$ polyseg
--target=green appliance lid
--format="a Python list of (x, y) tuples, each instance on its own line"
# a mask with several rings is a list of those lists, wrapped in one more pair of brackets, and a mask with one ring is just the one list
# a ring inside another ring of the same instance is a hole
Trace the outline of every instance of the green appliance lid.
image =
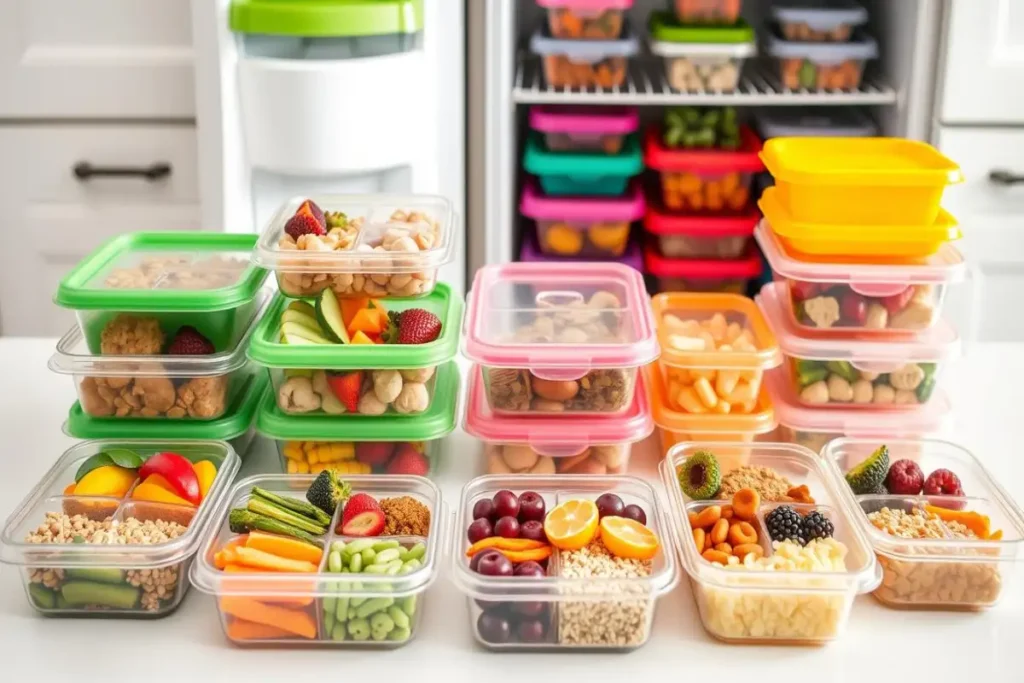
[(659, 41), (690, 43), (741, 43), (750, 42), (755, 39), (755, 33), (751, 26), (743, 19), (738, 20), (735, 24), (717, 25), (682, 24), (677, 21), (668, 12), (657, 12), (651, 14), (649, 21), (649, 28), (652, 39)]
[(454, 430), (456, 423), (456, 408), (458, 403), (460, 376), (457, 365), (451, 361), (437, 368), (432, 401), (427, 411), (416, 415), (389, 414), (382, 416), (352, 415), (334, 416), (297, 416), (284, 414), (277, 406), (272, 386), (265, 392), (256, 420), (256, 430), (265, 437), (282, 440), (335, 441), (426, 441), (443, 437)]
[(528, 138), (523, 158), (523, 168), (530, 173), (536, 175), (561, 175), (575, 177), (631, 176), (637, 175), (643, 170), (642, 157), (638, 137), (634, 134), (628, 136), (619, 154), (609, 155), (593, 152), (557, 152), (549, 151), (542, 141), (540, 132), (533, 131)]
[(312, 37), (352, 37), (417, 33), (423, 29), (423, 0), (233, 0), (230, 13), (230, 29), (242, 33)]

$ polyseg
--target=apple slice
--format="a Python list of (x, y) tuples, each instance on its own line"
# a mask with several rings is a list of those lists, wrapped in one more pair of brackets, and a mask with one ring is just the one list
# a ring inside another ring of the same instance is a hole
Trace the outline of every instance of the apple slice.
[(287, 309), (282, 315), (280, 321), (282, 323), (293, 323), (301, 325), (322, 336), (323, 336), (323, 330), (317, 321), (314, 316), (310, 316), (296, 310)]
[(286, 322), (281, 324), (280, 336), (281, 342), (285, 344), (306, 345), (331, 344), (332, 342), (321, 335), (305, 326), (294, 322)]

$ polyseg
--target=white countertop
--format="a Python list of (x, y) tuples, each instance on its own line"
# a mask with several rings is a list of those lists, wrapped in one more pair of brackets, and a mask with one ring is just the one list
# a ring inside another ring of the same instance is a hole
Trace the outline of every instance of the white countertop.
[[(547, 680), (596, 680), (711, 675), (717, 680), (810, 680), (836, 683), (925, 679), (928, 683), (1020, 680), (1019, 651), (1024, 641), (1024, 561), (1010, 571), (1014, 579), (997, 608), (984, 613), (903, 612), (885, 609), (868, 596), (857, 598), (847, 632), (833, 644), (819, 648), (727, 646), (704, 633), (686, 581), (658, 602), (653, 633), (647, 645), (630, 654), (494, 654), (475, 645), (464, 599), (443, 574), (429, 591), (418, 636), (406, 647), (387, 652), (351, 649), (242, 649), (229, 646), (221, 631), (212, 598), (192, 589), (176, 614), (154, 621), (41, 618), (29, 607), (17, 569), (0, 566), (0, 680), (12, 672), (40, 681), (120, 680), (130, 675), (149, 681), (285, 681), (289, 683), (343, 681), (350, 675), (377, 683), (443, 677), (448, 683)], [(70, 378), (49, 373), (46, 366), (54, 340), (0, 339), (0, 439), (0, 516), (6, 517), (72, 441), (60, 430), (75, 394)], [(1024, 501), (1024, 450), (1019, 429), (1024, 417), (1024, 348), (1011, 345), (976, 345), (949, 374), (944, 385), (956, 407), (955, 426), (949, 438), (971, 448), (1017, 500)], [(476, 473), (480, 455), (477, 444), (458, 432), (449, 442), (440, 485), (450, 506), (456, 504), (461, 487)], [(258, 439), (243, 468), (242, 475), (279, 470), (275, 446)], [(631, 472), (656, 480), (658, 451), (653, 438), (634, 451)]]

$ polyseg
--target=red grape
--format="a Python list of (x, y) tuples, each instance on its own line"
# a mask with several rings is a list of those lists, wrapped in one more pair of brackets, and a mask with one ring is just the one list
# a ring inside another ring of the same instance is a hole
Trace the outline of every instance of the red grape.
[(525, 620), (519, 623), (517, 630), (517, 635), (520, 642), (527, 643), (535, 643), (542, 642), (545, 638), (545, 626), (543, 621), (535, 620)]
[(500, 552), (488, 553), (485, 557), (481, 558), (477, 564), (476, 571), (482, 575), (496, 577), (505, 577), (512, 576), (514, 572), (513, 563)]
[(640, 506), (633, 504), (626, 506), (622, 512), (621, 516), (631, 519), (641, 524), (646, 525), (647, 519), (645, 512)]
[(514, 572), (515, 576), (527, 578), (542, 578), (546, 576), (546, 571), (542, 568), (540, 564), (534, 561), (526, 561), (517, 565)]
[(608, 516), (622, 516), (623, 511), (625, 506), (620, 497), (612, 493), (604, 493), (595, 502), (600, 518)]
[(515, 602), (511, 603), (511, 611), (515, 614), (526, 617), (532, 618), (537, 617), (545, 611), (546, 605), (544, 602), (530, 601), (525, 602)]
[(519, 538), (520, 534), (520, 525), (515, 517), (505, 516), (497, 520), (493, 529), (494, 535), (512, 539)]
[(536, 520), (530, 520), (521, 524), (519, 530), (519, 537), (526, 539), (544, 542), (548, 542), (542, 523)]
[(477, 623), (477, 629), (480, 636), (485, 642), (492, 643), (504, 643), (509, 640), (511, 633), (510, 625), (507, 619), (484, 611), (479, 617)]
[(491, 499), (483, 499), (476, 502), (473, 508), (473, 520), (484, 518), (494, 521), (494, 505)]
[(519, 518), (521, 522), (534, 521), (542, 522), (545, 516), (546, 508), (544, 500), (538, 493), (531, 491), (527, 491), (522, 493), (519, 497)]
[(469, 568), (473, 571), (477, 571), (480, 560), (487, 555), (496, 553), (501, 554), (497, 549), (489, 548), (481, 551), (474, 555), (470, 561)]
[(494, 529), (490, 521), (485, 518), (480, 518), (471, 523), (467, 530), (468, 539), (470, 543), (476, 543), (483, 539), (494, 535)]
[(519, 501), (515, 494), (508, 490), (502, 490), (493, 495), (494, 516), (499, 518), (508, 516), (514, 518), (518, 517), (520, 506)]

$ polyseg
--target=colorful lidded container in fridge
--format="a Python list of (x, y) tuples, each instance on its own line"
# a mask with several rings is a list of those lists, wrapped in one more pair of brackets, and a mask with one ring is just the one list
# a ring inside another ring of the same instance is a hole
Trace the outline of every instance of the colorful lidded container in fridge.
[(672, 89), (684, 92), (733, 92), (737, 87), (744, 62), (756, 53), (756, 43), (753, 29), (743, 20), (730, 25), (711, 26), (678, 24), (666, 13), (652, 13), (649, 24), (651, 52), (663, 59), (666, 79)]
[(658, 204), (648, 205), (643, 223), (644, 231), (656, 241), (660, 254), (667, 259), (719, 259), (730, 260), (739, 259), (747, 250), (752, 238), (754, 230), (760, 219), (760, 212), (752, 205), (739, 214), (698, 214), (671, 212), (665, 210)]
[(770, 29), (766, 53), (777, 62), (779, 80), (783, 88), (794, 91), (840, 91), (855, 90), (860, 87), (865, 64), (878, 56), (878, 45), (874, 38), (859, 33), (849, 42), (807, 42), (786, 40), (777, 35), (778, 28)]
[[(519, 261), (528, 263), (539, 262), (586, 262), (592, 260), (585, 257), (561, 257), (549, 256), (542, 252), (537, 241), (537, 236), (531, 232), (522, 236), (522, 242), (519, 255)], [(614, 260), (638, 271), (643, 271), (643, 252), (641, 246), (641, 240), (637, 237), (632, 237), (628, 243), (622, 255)]]
[(764, 268), (763, 260), (755, 245), (751, 242), (739, 259), (694, 258), (690, 259), (676, 259), (664, 257), (653, 243), (648, 241), (644, 253), (645, 271), (655, 279), (657, 292), (692, 292), (741, 294), (746, 292), (749, 282), (760, 277)]
[(863, 6), (848, 0), (824, 3), (819, 0), (784, 0), (771, 6), (771, 18), (777, 23), (784, 38), (791, 41), (820, 42), (844, 42), (850, 40), (856, 27), (868, 22), (868, 12)]
[(626, 107), (538, 106), (530, 107), (529, 120), (530, 128), (543, 134), (547, 150), (559, 152), (600, 152), (613, 155), (622, 151), (627, 136), (637, 131), (639, 124), (639, 115), (635, 108)]
[(639, 52), (639, 42), (627, 20), (623, 24), (620, 37), (613, 39), (598, 39), (578, 40), (554, 38), (539, 28), (530, 39), (530, 51), (539, 56), (542, 62), (544, 78), (549, 88), (598, 88), (607, 89), (620, 87), (626, 82), (628, 62)]
[(739, 18), (743, 4), (742, 0), (671, 0), (671, 7), (678, 21), (685, 24), (705, 24), (726, 25), (735, 23)]
[(526, 143), (523, 159), (523, 169), (536, 176), (541, 188), (548, 196), (619, 196), (626, 192), (631, 179), (642, 172), (643, 164), (638, 140), (634, 134), (626, 138), (622, 150), (615, 154), (608, 154), (593, 152), (553, 152), (546, 148), (539, 133), (530, 133)]
[(612, 40), (619, 38), (623, 29), (625, 11), (632, 7), (634, 0), (537, 0), (537, 6), (547, 9), (547, 20), (548, 32), (552, 37), (560, 39)]

